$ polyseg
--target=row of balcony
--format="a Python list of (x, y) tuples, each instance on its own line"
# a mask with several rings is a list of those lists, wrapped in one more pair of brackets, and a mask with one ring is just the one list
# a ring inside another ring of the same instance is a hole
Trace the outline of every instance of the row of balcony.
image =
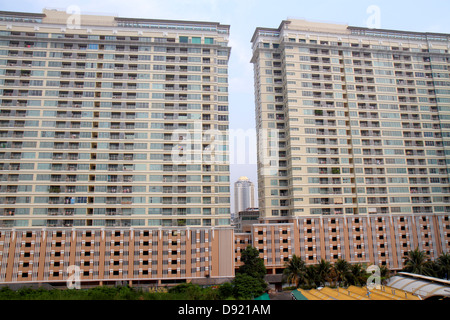
[[(111, 70), (103, 69), (104, 71), (87, 72), (63, 71), (58, 71), (59, 78), (66, 79), (72, 78), (77, 79), (105, 79), (109, 81), (113, 79), (118, 80), (137, 80), (137, 74), (133, 73), (115, 72), (112, 68)], [(4, 76), (11, 77), (16, 77), (27, 78), (33, 76), (32, 70), (16, 69), (7, 69)], [(170, 74), (166, 74), (166, 81), (177, 81), (184, 82), (188, 81), (187, 75)], [(211, 73), (213, 69), (209, 69), (205, 67), (202, 71), (198, 71), (198, 73), (202, 73), (202, 82), (213, 82), (212, 77), (207, 74)], [(175, 70), (175, 68), (170, 68), (166, 71), (188, 71), (183, 68), (179, 68)], [(139, 70), (133, 67), (128, 70)], [(148, 72), (148, 70), (141, 70), (144, 71)], [(191, 79), (189, 82), (193, 82)], [(199, 81), (195, 81), (196, 83)]]

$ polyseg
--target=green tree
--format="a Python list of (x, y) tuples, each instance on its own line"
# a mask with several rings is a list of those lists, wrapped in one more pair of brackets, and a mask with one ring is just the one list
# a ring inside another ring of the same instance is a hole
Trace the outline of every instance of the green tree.
[(361, 264), (357, 263), (355, 264), (351, 264), (350, 267), (350, 271), (352, 275), (349, 284), (358, 286), (362, 286), (366, 284), (367, 280), (370, 275), (366, 272), (366, 268)]
[(337, 286), (338, 279), (338, 275), (333, 265), (332, 267), (331, 267), (326, 279), (327, 282), (331, 284), (329, 285), (334, 288)]
[(202, 288), (198, 285), (190, 283), (183, 283), (169, 289), (169, 293), (179, 297), (180, 299), (187, 300), (214, 300), (218, 298), (218, 292), (209, 287)]
[(306, 279), (305, 279), (307, 287), (310, 288), (316, 288), (320, 281), (317, 271), (317, 265), (310, 265), (306, 266)]
[(390, 270), (384, 265), (383, 264), (380, 268), (380, 272), (381, 282), (384, 286), (387, 282), (387, 281), (390, 277)]
[(123, 286), (118, 288), (118, 292), (116, 294), (116, 298), (122, 300), (135, 300), (138, 294), (138, 293), (134, 288), (127, 286)]
[(259, 296), (263, 294), (266, 288), (266, 283), (259, 278), (245, 273), (237, 273), (233, 281), (233, 286), (234, 288), (233, 293), (236, 298), (247, 299), (251, 299), (255, 297)]
[(327, 282), (329, 282), (331, 267), (332, 269), (331, 263), (327, 261), (322, 258), (317, 267), (316, 272), (317, 270), (318, 281), (320, 286), (325, 286)]
[(433, 265), (429, 258), (424, 251), (420, 251), (417, 247), (416, 249), (408, 252), (405, 258), (403, 271), (418, 274), (429, 276), (434, 276), (435, 274), (433, 269)]
[(300, 283), (304, 283), (306, 279), (306, 266), (304, 261), (299, 257), (294, 254), (290, 260), (285, 263), (285, 268), (283, 271), (283, 275), (286, 281), (290, 284), (295, 284), (296, 287), (299, 287)]
[(182, 283), (171, 288), (167, 291), (171, 294), (178, 295), (188, 300), (198, 300), (201, 295), (200, 291), (201, 291), (200, 287), (191, 283)]
[(8, 287), (5, 286), (0, 289), (0, 300), (12, 300), (16, 299), (16, 292), (12, 290)]
[(264, 262), (259, 256), (259, 251), (255, 248), (249, 245), (246, 249), (241, 252), (241, 261), (244, 264), (239, 267), (238, 272), (254, 276), (260, 278), (264, 278), (267, 272)]
[[(134, 298), (134, 289), (127, 286), (124, 287), (120, 286), (115, 287), (103, 286), (99, 286), (89, 289), (86, 293), (86, 298), (90, 300), (119, 300), (130, 299)], [(69, 290), (73, 292), (76, 293), (75, 290)]]
[(267, 284), (264, 279), (267, 272), (264, 262), (259, 256), (259, 251), (255, 248), (249, 245), (246, 249), (241, 252), (241, 260), (243, 263), (238, 270), (233, 281), (234, 295), (238, 298), (243, 298), (247, 299), (261, 295), (267, 289)]
[(449, 279), (450, 277), (450, 253), (443, 253), (437, 258), (436, 263), (437, 275), (441, 278), (445, 279)]
[(337, 280), (340, 287), (342, 284), (343, 286), (347, 286), (352, 280), (353, 276), (350, 268), (350, 264), (345, 260), (341, 259), (338, 259), (333, 266), (334, 271), (335, 270), (337, 276)]
[(219, 297), (222, 301), (223, 300), (230, 298), (233, 294), (233, 285), (229, 282), (224, 282), (219, 288)]

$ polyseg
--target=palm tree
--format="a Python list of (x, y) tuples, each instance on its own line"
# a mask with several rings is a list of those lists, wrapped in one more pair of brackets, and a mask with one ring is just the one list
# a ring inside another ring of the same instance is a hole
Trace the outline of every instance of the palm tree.
[(433, 268), (432, 263), (427, 256), (424, 251), (420, 251), (417, 247), (415, 250), (408, 252), (406, 258), (405, 256), (405, 261), (403, 271), (418, 274), (429, 276), (435, 276)]
[(317, 266), (315, 265), (308, 265), (310, 266), (306, 266), (306, 279), (305, 279), (308, 286), (309, 287), (317, 287), (318, 282), (319, 284), (319, 279), (317, 271)]
[(383, 264), (380, 268), (380, 270), (381, 284), (386, 285), (387, 281), (390, 277), (390, 270), (384, 265)]
[(316, 270), (318, 278), (318, 284), (322, 286), (325, 286), (328, 281), (331, 268), (331, 263), (327, 261), (322, 258), (318, 265), (317, 264)]
[(357, 263), (355, 264), (350, 265), (350, 271), (352, 275), (350, 283), (357, 286), (361, 286), (366, 284), (369, 275), (367, 274), (366, 269), (362, 264)]
[(450, 253), (442, 253), (438, 258), (436, 262), (437, 272), (439, 277), (445, 279), (449, 279), (450, 275)]
[(293, 284), (297, 287), (301, 284), (299, 283), (304, 283), (306, 279), (306, 266), (304, 261), (299, 257), (295, 255), (294, 254), (290, 260), (286, 262), (285, 267), (283, 274), (289, 284)]
[(339, 286), (343, 283), (344, 286), (348, 284), (351, 280), (352, 278), (352, 274), (350, 269), (350, 265), (347, 261), (342, 259), (338, 259), (335, 263), (333, 267), (335, 270), (337, 275), (337, 279), (339, 284)]
[(328, 273), (326, 274), (325, 281), (329, 283), (332, 288), (336, 287), (336, 283), (338, 280), (338, 275), (334, 266), (331, 266)]

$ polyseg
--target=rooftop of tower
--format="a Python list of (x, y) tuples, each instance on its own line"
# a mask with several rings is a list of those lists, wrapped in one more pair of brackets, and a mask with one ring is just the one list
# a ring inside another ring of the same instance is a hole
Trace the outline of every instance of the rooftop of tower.
[(396, 39), (413, 40), (417, 40), (450, 41), (450, 34), (429, 32), (405, 31), (400, 30), (380, 29), (352, 26), (346, 24), (342, 24), (310, 21), (301, 19), (288, 19), (282, 21), (278, 28), (257, 27), (251, 39), (251, 43), (255, 41), (258, 35), (266, 35), (279, 36), (283, 30), (292, 30), (310, 32), (316, 32), (331, 33), (367, 36), (384, 37)]
[(148, 28), (165, 29), (197, 31), (210, 31), (222, 33), (229, 33), (230, 25), (222, 24), (218, 22), (196, 21), (180, 20), (170, 20), (156, 19), (140, 18), (118, 17), (113, 15), (99, 14), (86, 14), (82, 12), (68, 13), (64, 10), (52, 9), (43, 9), (43, 13), (14, 12), (4, 11), (0, 11), (0, 22), (4, 21), (9, 22), (37, 23), (46, 24), (57, 24), (66, 25), (69, 19), (79, 18), (79, 22), (81, 26), (100, 26), (115, 27), (138, 28)]

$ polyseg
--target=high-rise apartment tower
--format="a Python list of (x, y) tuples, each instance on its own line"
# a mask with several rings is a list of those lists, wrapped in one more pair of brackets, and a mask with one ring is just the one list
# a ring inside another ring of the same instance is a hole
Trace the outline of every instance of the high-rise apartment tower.
[[(373, 263), (401, 270), (406, 252), (419, 248), (433, 259), (450, 250), (450, 157), (450, 35), (444, 34), (382, 30), (297, 20), (285, 20), (276, 28), (256, 28), (252, 39), (255, 91), (258, 150), (258, 188), (259, 208), (263, 224), (255, 225), (253, 233), (258, 235), (257, 246), (270, 269), (282, 268), (284, 264), (294, 253), (312, 265), (323, 259), (333, 262), (340, 258), (353, 263)], [(281, 235), (287, 236), (282, 245), (268, 241)]]
[(2, 84), (0, 122), (0, 171), (2, 182), (0, 189), (0, 227), (17, 227), (69, 226), (73, 227), (138, 226), (229, 226), (230, 202), (229, 169), (227, 144), (228, 116), (228, 92), (227, 67), (230, 51), (228, 46), (229, 26), (211, 22), (173, 21), (70, 14), (63, 11), (46, 10), (41, 14), (0, 12), (0, 80)]
[(0, 283), (47, 283), (62, 287), (73, 277), (82, 285), (122, 283), (152, 285), (199, 280), (212, 282), (222, 280), (234, 274), (232, 229), (230, 225), (230, 191), (228, 149), (228, 92), (229, 26), (211, 22), (142, 19), (89, 15), (46, 9), (42, 13), (0, 12), (0, 218)]
[(449, 182), (450, 164), (450, 120), (449, 35), (369, 29), (330, 24), (305, 22), (300, 20), (288, 20), (282, 22), (278, 29), (257, 28), (252, 39), (256, 102), (256, 118), (260, 141), (264, 138), (261, 133), (268, 135), (272, 148), (259, 151), (259, 194), (261, 215), (265, 217), (316, 215), (359, 215), (408, 213), (412, 214), (427, 213), (445, 214), (450, 212)]

